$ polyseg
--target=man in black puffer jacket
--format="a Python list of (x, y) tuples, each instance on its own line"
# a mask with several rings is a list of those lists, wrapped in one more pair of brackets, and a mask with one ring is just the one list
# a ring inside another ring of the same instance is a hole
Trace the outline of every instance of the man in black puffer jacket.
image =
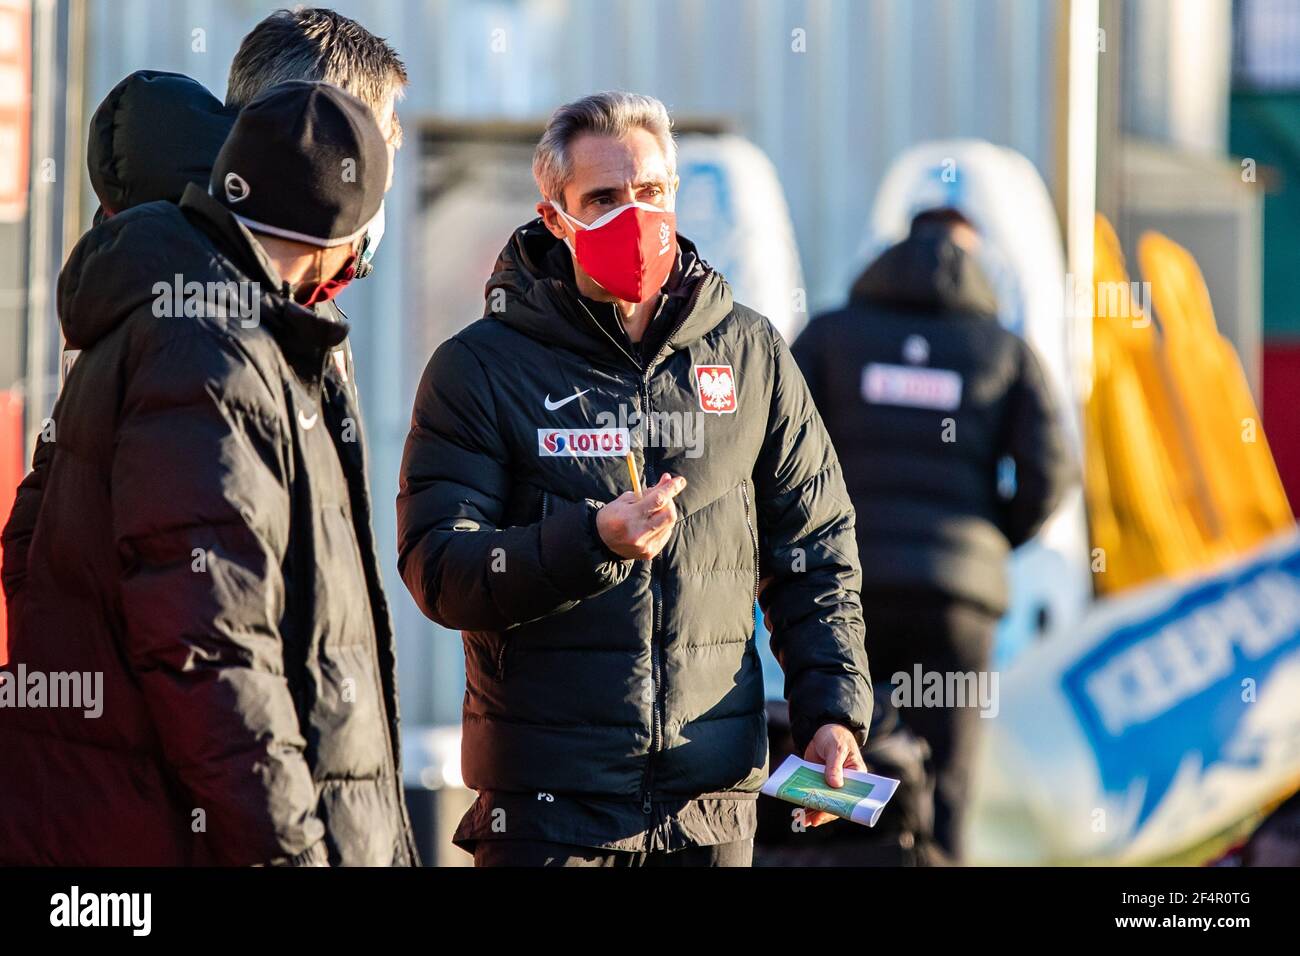
[[(115, 215), (82, 237), (59, 279), (59, 314), (69, 346), (82, 350), (51, 417), (54, 430), (42, 446), (44, 481), (31, 532), (11, 554), (6, 534), (5, 586), (12, 607), (9, 686), (30, 697), (32, 675), (94, 678), (98, 716), (48, 698), (41, 707), (0, 707), (0, 862), (71, 865), (411, 864), (416, 858), (401, 788), (393, 644), (373, 546), (358, 414), (352, 392), (327, 372), (348, 327), (310, 308), (346, 283), (383, 196), (391, 161), (369, 107), (329, 84), (296, 82), (275, 87), (244, 108), (214, 166), (209, 189), (188, 185), (179, 203), (152, 201)], [(342, 158), (356, 162), (353, 182), (337, 176)]]
[[(856, 281), (847, 308), (815, 318), (792, 348), (834, 443), (844, 457), (845, 478), (857, 513), (857, 540), (863, 565), (867, 641), (878, 680), (903, 672), (911, 680), (916, 663), (927, 672), (975, 674), (988, 668), (996, 623), (1007, 607), (1007, 552), (1035, 535), (1071, 484), (1074, 470), (1049, 386), (1029, 344), (998, 325), (996, 300), (972, 253), (980, 238), (960, 212), (942, 208), (917, 215), (908, 238), (884, 252)], [(903, 720), (932, 746), (937, 778), (935, 825), (937, 839), (950, 855), (959, 855), (962, 815), (979, 712), (973, 700), (967, 706), (903, 707)], [(998, 473), (1003, 458), (1014, 464), (1014, 495), (1000, 495)]]
[[(788, 349), (768, 320), (733, 302), (729, 286), (674, 229), (675, 153), (667, 113), (657, 99), (608, 92), (557, 109), (538, 148), (534, 169), (544, 198), (540, 218), (515, 231), (488, 285), (486, 315), (436, 350), (417, 393), (398, 502), (400, 570), (416, 601), (431, 619), (463, 633), (467, 670), (462, 767), (466, 783), (480, 793), (455, 837), (483, 865), (749, 865), (755, 821), (754, 798), (766, 772), (763, 681), (753, 635), (755, 598), (760, 590), (785, 674), (796, 746), (838, 785), (842, 766), (857, 766), (872, 706), (863, 639), (852, 515), (835, 454)], [(643, 496), (629, 489), (628, 451), (648, 488)]]
[[(212, 165), (242, 106), (273, 85), (288, 79), (320, 80), (333, 83), (369, 104), (394, 156), (401, 141), (401, 129), (394, 106), (407, 80), (402, 61), (388, 44), (349, 19), (325, 8), (280, 10), (264, 19), (245, 37), (231, 65), (226, 102), (220, 101), (198, 81), (180, 74), (147, 70), (133, 72), (113, 87), (96, 108), (89, 126), (87, 154), (88, 177), (100, 205), (94, 216), (95, 224), (141, 204), (163, 200), (178, 204), (189, 183), (207, 189)], [(21, 483), (2, 536), (5, 591), (16, 592), (24, 574), (27, 549), (39, 510), (50, 449), (42, 442), (37, 444), (32, 469)], [(349, 339), (332, 352), (326, 376), (358, 398)], [(332, 299), (314, 306), (318, 314), (339, 322), (346, 318)], [(77, 350), (71, 346), (64, 352), (63, 369), (66, 374), (77, 358)], [(364, 258), (372, 259), (377, 247), (378, 232), (368, 236)], [(359, 267), (358, 278), (367, 273), (372, 263)]]

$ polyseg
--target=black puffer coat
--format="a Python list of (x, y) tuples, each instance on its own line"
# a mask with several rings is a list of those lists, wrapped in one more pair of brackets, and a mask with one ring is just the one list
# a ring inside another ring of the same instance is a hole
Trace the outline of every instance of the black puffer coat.
[[(847, 484), (857, 513), (857, 539), (864, 570), (864, 588), (936, 592), (1001, 614), (1007, 607), (1007, 551), (1033, 537), (1078, 477), (1055, 402), (1034, 351), (1023, 339), (999, 325), (995, 297), (971, 256), (939, 233), (922, 230), (888, 250), (857, 279), (846, 308), (814, 318), (792, 348), (843, 461)], [(1000, 460), (1014, 462), (1014, 495), (999, 493)]]
[[(81, 865), (324, 862), (383, 865), (416, 860), (400, 784), (394, 642), (374, 551), (359, 412), (334, 360), (348, 326), (299, 307), (273, 292), (277, 282), (243, 228), (199, 187), (190, 185), (180, 205), (155, 201), (116, 215), (82, 237), (59, 279), (59, 312), (69, 347), (82, 349), (53, 413), (53, 439), (43, 443), (4, 535), (4, 584), (11, 611), (11, 671), (102, 674), (101, 716), (88, 719), (80, 708), (0, 709), (0, 862)], [(261, 282), (258, 319), (158, 315), (174, 302), (155, 288), (179, 273), (188, 282)]]
[[(680, 263), (639, 358), (614, 315), (614, 307), (578, 296), (568, 251), (536, 220), (518, 230), (503, 252), (487, 291), (487, 315), (437, 349), (417, 393), (398, 503), (400, 570), (421, 608), (435, 621), (463, 632), (467, 666), (463, 751), (464, 780), (474, 789), (547, 792), (641, 801), (753, 792), (763, 781), (766, 762), (764, 703), (752, 612), (760, 578), (770, 578), (763, 596), (785, 671), (797, 745), (804, 747), (820, 723), (839, 722), (863, 737), (871, 709), (851, 510), (831, 445), (788, 349), (767, 320), (732, 301), (729, 286), (683, 240)], [(667, 471), (687, 478), (676, 531), (655, 561), (622, 561), (604, 547), (594, 528), (595, 510), (630, 487), (623, 454), (631, 443), (647, 487)]]

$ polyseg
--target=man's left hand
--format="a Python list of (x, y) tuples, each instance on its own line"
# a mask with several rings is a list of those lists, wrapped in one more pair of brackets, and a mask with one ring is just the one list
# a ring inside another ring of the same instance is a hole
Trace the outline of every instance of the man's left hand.
[[(825, 764), (825, 779), (832, 788), (843, 787), (843, 769), (867, 770), (855, 737), (845, 726), (831, 723), (820, 727), (806, 749), (802, 759), (812, 762)], [(822, 811), (805, 812), (804, 824), (809, 827), (814, 827), (836, 819), (835, 815)], [(796, 808), (796, 813), (805, 808)]]

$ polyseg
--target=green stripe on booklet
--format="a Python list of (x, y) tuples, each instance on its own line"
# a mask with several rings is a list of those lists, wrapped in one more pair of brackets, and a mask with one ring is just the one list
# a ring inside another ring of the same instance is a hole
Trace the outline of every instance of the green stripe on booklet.
[(820, 810), (859, 824), (874, 826), (899, 784), (898, 780), (856, 770), (844, 769), (844, 787), (834, 789), (824, 780), (825, 765), (802, 760), (791, 754), (770, 776), (761, 789), (763, 793), (812, 810)]

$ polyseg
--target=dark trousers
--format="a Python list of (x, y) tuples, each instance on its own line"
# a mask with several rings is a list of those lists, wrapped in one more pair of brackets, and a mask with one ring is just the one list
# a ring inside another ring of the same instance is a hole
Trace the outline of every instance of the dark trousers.
[(750, 867), (752, 862), (753, 840), (747, 839), (713, 846), (688, 847), (670, 852), (636, 852), (593, 848), (535, 840), (479, 840), (474, 848), (475, 867)]
[[(893, 689), (893, 675), (902, 671), (912, 678), (918, 662), (926, 673), (979, 673), (987, 670), (991, 661), (994, 634), (999, 617), (984, 608), (931, 591), (864, 590), (862, 596), (870, 671), (877, 689)], [(961, 858), (970, 778), (981, 721), (979, 706), (906, 706), (897, 708), (902, 722), (930, 745), (936, 781), (934, 823), (936, 843), (953, 861)]]

